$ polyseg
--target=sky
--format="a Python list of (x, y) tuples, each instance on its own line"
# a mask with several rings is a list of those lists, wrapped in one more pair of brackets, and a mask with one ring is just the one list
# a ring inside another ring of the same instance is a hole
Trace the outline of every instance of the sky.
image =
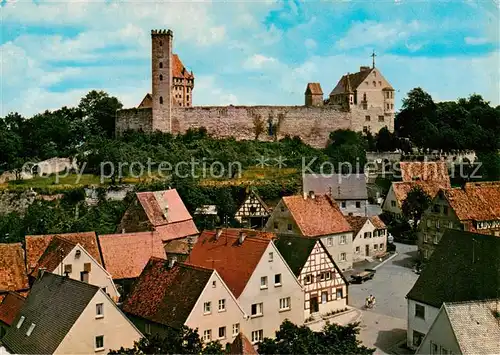
[(195, 73), (194, 105), (302, 105), (307, 82), (320, 82), (326, 97), (343, 74), (357, 71), (361, 65), (371, 65), (371, 53), (375, 50), (377, 67), (396, 90), (396, 108), (400, 107), (401, 101), (412, 88), (421, 87), (437, 101), (455, 100), (477, 92), (496, 106), (499, 102), (500, 69), (499, 48), (499, 0), (411, 0), (340, 0), (274, 1), (268, 0), (228, 1), (72, 0), (0, 0), (0, 117), (16, 111), (28, 117), (40, 112), (77, 105), (81, 97), (91, 90), (103, 90), (116, 97), (127, 107), (136, 107), (151, 87), (151, 29), (171, 29), (174, 34), (174, 53), (178, 54), (186, 67)]

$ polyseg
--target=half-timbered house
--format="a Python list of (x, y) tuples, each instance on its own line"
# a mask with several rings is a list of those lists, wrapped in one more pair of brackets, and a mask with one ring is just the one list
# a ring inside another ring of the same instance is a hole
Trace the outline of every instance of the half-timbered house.
[(246, 227), (259, 229), (265, 226), (270, 215), (270, 209), (258, 194), (255, 190), (251, 190), (242, 205), (240, 206), (235, 215), (235, 219), (239, 222)]
[(348, 282), (321, 241), (312, 239), (290, 236), (281, 236), (274, 242), (277, 248), (303, 287), (305, 292), (304, 303), (304, 314), (305, 318), (317, 314), (323, 314), (346, 308), (348, 300)]

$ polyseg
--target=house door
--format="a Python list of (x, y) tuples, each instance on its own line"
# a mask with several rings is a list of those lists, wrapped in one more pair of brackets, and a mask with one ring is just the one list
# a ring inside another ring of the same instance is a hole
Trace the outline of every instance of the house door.
[(367, 245), (365, 247), (365, 255), (368, 256), (370, 255), (370, 247), (371, 246)]
[(312, 297), (311, 296), (310, 303), (310, 313), (314, 313), (319, 312), (318, 297), (316, 296)]

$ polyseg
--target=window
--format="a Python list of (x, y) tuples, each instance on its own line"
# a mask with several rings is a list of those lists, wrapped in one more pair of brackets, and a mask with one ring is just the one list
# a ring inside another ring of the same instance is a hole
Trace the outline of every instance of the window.
[(288, 224), (287, 226), (287, 230), (290, 231), (292, 231), (292, 224)]
[(381, 243), (379, 247), (380, 250), (383, 250), (384, 248), (384, 243)]
[(386, 109), (389, 110), (390, 108), (390, 107), (389, 103), (386, 103)]
[(376, 87), (376, 81), (374, 81), (372, 82), (374, 87)]
[(30, 336), (32, 333), (36, 325), (35, 323), (32, 323), (26, 333), (27, 336)]
[(147, 322), (145, 324), (145, 334), (146, 334), (150, 335), (151, 333), (151, 324)]
[(187, 95), (187, 100), (189, 100), (189, 95)]
[(70, 273), (68, 274), (72, 273), (72, 264), (65, 264), (64, 267), (64, 273)]
[(163, 68), (163, 63), (161, 62), (159, 62), (159, 68)]
[(321, 303), (324, 304), (328, 302), (328, 293), (327, 291), (323, 291), (321, 294)]
[(332, 237), (328, 237), (327, 240), (327, 246), (332, 246), (333, 244), (333, 239)]
[(371, 119), (369, 115), (366, 115), (365, 117), (365, 121), (369, 122)]
[(433, 207), (433, 212), (438, 213), (440, 213), (440, 205), (436, 204), (434, 204)]
[(17, 324), (16, 328), (19, 329), (22, 325), (25, 319), (25, 317), (23, 316), (21, 316)]
[(331, 278), (331, 272), (329, 271), (327, 271), (323, 273), (324, 275), (325, 280), (330, 280)]
[(376, 244), (374, 244), (374, 248), (372, 249), (377, 250), (378, 249), (378, 245)]
[(210, 314), (211, 312), (211, 302), (204, 302), (204, 314)]
[(252, 343), (256, 343), (262, 341), (263, 337), (263, 331), (261, 328), (260, 330), (252, 331), (251, 336), (252, 340), (251, 338)]
[(391, 110), (393, 110), (394, 106), (395, 105), (391, 103), (390, 106), (391, 106)]
[(423, 319), (425, 319), (425, 307), (423, 305), (415, 304), (415, 317)]
[(378, 121), (380, 122), (384, 122), (384, 116), (380, 115), (378, 117)]
[(104, 315), (103, 311), (104, 311), (103, 307), (103, 303), (100, 303), (96, 304), (96, 318), (100, 318), (104, 317)]
[(82, 271), (80, 274), (80, 281), (87, 283), (89, 282), (89, 273), (86, 271)]
[(162, 45), (162, 41), (159, 41), (160, 48)]
[(216, 283), (215, 279), (212, 283), (212, 287), (215, 288), (216, 287)]
[(440, 350), (442, 355), (446, 355), (450, 354), (450, 351), (445, 348), (441, 347)]
[(444, 215), (448, 215), (448, 206), (443, 206), (443, 213)]
[(371, 238), (372, 236), (371, 232), (365, 232), (364, 235), (364, 239)]
[(355, 250), (356, 253), (360, 253), (360, 248), (358, 245)]
[(390, 98), (390, 94), (387, 90), (386, 94), (386, 98)]
[(275, 230), (278, 230), (278, 223), (276, 222), (275, 221), (273, 225)]
[(287, 298), (281, 298), (279, 301), (280, 307), (280, 311), (287, 310), (291, 309), (290, 308), (290, 297), (285, 297)]
[(449, 221), (449, 226), (448, 226), (451, 230), (454, 226), (452, 221), (451, 221)]
[(268, 285), (267, 287), (267, 276), (263, 276), (262, 278), (261, 276), (260, 284), (260, 288), (263, 289), (267, 289)]
[(275, 286), (281, 286), (281, 274), (275, 274), (274, 281)]
[(104, 336), (102, 335), (95, 337), (95, 350), (97, 351), (104, 350)]
[(204, 342), (208, 342), (211, 341), (212, 336), (211, 331), (211, 329), (206, 329), (208, 330), (204, 330), (203, 336), (203, 340)]
[(341, 288), (337, 288), (336, 291), (336, 298), (338, 299), (342, 299), (343, 297), (343, 289)]
[(282, 204), (281, 206), (281, 212), (284, 212), (285, 210), (285, 208)]
[(226, 310), (226, 308), (225, 299), (220, 299), (218, 302), (218, 308), (219, 312), (227, 311)]
[(223, 327), (219, 327), (218, 332), (218, 338), (221, 339), (225, 339), (226, 337), (226, 328), (225, 326)]
[(269, 252), (268, 257), (268, 261), (271, 262), (273, 261), (273, 252)]
[(418, 347), (421, 343), (425, 335), (424, 334), (419, 332), (415, 330), (413, 332), (413, 346)]
[(361, 205), (360, 201), (357, 201), (355, 202), (356, 208), (360, 208), (361, 206)]
[(342, 201), (341, 203), (341, 207), (344, 208), (346, 208), (346, 201)]
[(163, 79), (163, 75), (160, 74), (159, 76), (159, 80), (162, 81)]
[(304, 279), (305, 284), (311, 284), (314, 280), (314, 279), (313, 275), (309, 274), (305, 276), (305, 281)]
[(347, 242), (347, 237), (344, 235), (343, 234), (340, 238), (340, 244), (346, 244)]
[(163, 97), (160, 97), (159, 99), (159, 103), (162, 104), (163, 104)]
[(380, 81), (378, 81), (378, 85), (381, 86), (382, 86), (382, 82)]
[(439, 348), (437, 344), (436, 344), (431, 341), (430, 344), (430, 353), (431, 355), (435, 355), (439, 354), (438, 349)]
[(346, 261), (346, 253), (341, 253), (340, 256), (340, 261)]
[(232, 328), (232, 332), (233, 336), (237, 336), (239, 334), (240, 330), (240, 324), (238, 323), (234, 324), (233, 324)]
[(396, 207), (396, 201), (392, 200), (391, 201), (391, 207)]
[(257, 303), (251, 305), (251, 316), (255, 316), (254, 317), (258, 316), (262, 316), (263, 314), (263, 303)]

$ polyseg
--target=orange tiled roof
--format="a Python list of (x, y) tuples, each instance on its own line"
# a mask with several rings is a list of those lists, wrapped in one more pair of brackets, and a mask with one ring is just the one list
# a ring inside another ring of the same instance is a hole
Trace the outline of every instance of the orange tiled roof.
[(379, 216), (374, 216), (370, 217), (370, 220), (377, 230), (378, 229), (386, 229), (387, 227), (383, 221), (381, 220)]
[(136, 233), (132, 233), (105, 235), (99, 235), (99, 241), (103, 257), (105, 269), (110, 273), (113, 279), (126, 279), (138, 277), (151, 257), (166, 258), (165, 251), (158, 233), (154, 232), (140, 232)]
[(0, 305), (0, 321), (10, 326), (14, 320), (17, 314), (24, 304), (25, 298), (19, 294), (14, 292), (9, 292), (4, 298)]
[(46, 235), (25, 236), (27, 265), (28, 271), (30, 271), (35, 268), (38, 261), (53, 238), (56, 236), (75, 244), (80, 244), (96, 261), (102, 265), (102, 261), (98, 246), (97, 237), (95, 232), (85, 232), (81, 233), (56, 234)]
[(185, 237), (200, 234), (193, 220), (184, 221), (173, 223), (156, 227), (156, 231), (157, 231), (162, 241), (166, 242), (171, 240), (183, 238)]
[(461, 221), (468, 220), (481, 221), (500, 220), (500, 182), (485, 182), (483, 183), (467, 183), (464, 189), (460, 188), (456, 188), (444, 190), (444, 194), (458, 217)]
[(258, 355), (257, 351), (256, 351), (251, 343), (248, 339), (244, 334), (240, 332), (235, 338), (231, 344), (230, 346), (229, 353), (231, 355)]
[(442, 161), (438, 162), (400, 162), (401, 176), (403, 182), (410, 182), (418, 180), (423, 181), (430, 181), (439, 182), (442, 186), (447, 188), (451, 187), (450, 184), (450, 180), (446, 163), (447, 162)]
[(75, 248), (76, 244), (66, 239), (55, 236), (50, 242), (45, 250), (39, 259), (36, 265), (30, 273), (30, 275), (35, 276), (40, 268), (43, 268), (50, 272), (53, 272), (66, 256)]
[(323, 92), (320, 83), (308, 83), (307, 87), (306, 88), (306, 94), (321, 95), (323, 95)]
[(204, 230), (198, 239), (185, 263), (203, 267), (216, 269), (232, 292), (237, 299), (240, 296), (270, 242), (270, 240), (264, 238), (246, 237), (242, 244), (238, 243), (239, 232), (236, 230), (222, 230), (222, 233), (218, 239), (215, 238), (215, 231), (210, 231)]
[(392, 187), (400, 208), (403, 202), (406, 198), (411, 189), (416, 186), (420, 186), (431, 198), (431, 199), (435, 197), (439, 190), (446, 187), (436, 182), (413, 181), (411, 182), (393, 182)]
[(352, 229), (354, 233), (354, 237), (356, 236), (365, 224), (368, 219), (368, 217), (358, 216), (345, 216), (346, 219), (352, 228)]
[(172, 76), (175, 78), (193, 79), (194, 75), (185, 68), (182, 62), (177, 54), (173, 54), (172, 57), (172, 67), (173, 65), (172, 72)]
[(324, 195), (304, 199), (304, 196), (289, 196), (283, 197), (283, 201), (291, 213), (293, 218), (304, 236), (311, 237), (315, 237), (351, 231), (351, 227), (343, 215), (335, 201), (328, 196)]
[(28, 279), (24, 259), (24, 253), (21, 243), (2, 243), (0, 246), (0, 291), (16, 291), (29, 288)]

